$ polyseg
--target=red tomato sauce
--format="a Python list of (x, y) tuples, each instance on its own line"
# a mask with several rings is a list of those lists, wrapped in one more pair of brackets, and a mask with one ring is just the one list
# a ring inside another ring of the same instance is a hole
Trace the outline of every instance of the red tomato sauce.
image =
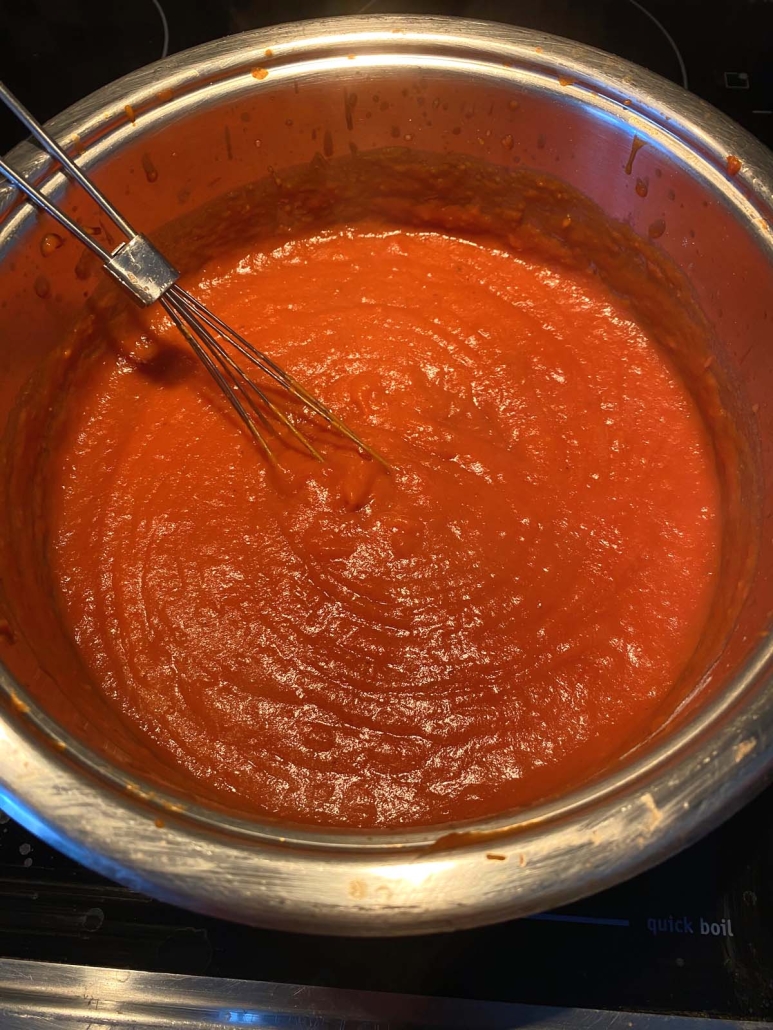
[(420, 825), (477, 817), (530, 804), (585, 781), (631, 747), (695, 650), (712, 600), (718, 570), (720, 527), (718, 486), (708, 434), (687, 389), (656, 345), (596, 278), (519, 259), (484, 240), (363, 225), (213, 259), (185, 285), (329, 404), (392, 463), (390, 474), (324, 426), (298, 414), (304, 430), (328, 459), (325, 465), (275, 440), (278, 468), (272, 468), (159, 310), (115, 324), (113, 340), (84, 369), (69, 400), (71, 418), (53, 456), (49, 549), (62, 612), (91, 676), (153, 746), (205, 786), (263, 816), (303, 823), (372, 827)]

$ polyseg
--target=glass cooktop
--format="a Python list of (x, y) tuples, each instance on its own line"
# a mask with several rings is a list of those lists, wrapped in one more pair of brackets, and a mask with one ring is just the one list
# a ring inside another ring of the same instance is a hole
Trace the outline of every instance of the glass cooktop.
[[(628, 883), (559, 911), (479, 930), (416, 938), (355, 940), (321, 938), (247, 928), (187, 912), (133, 893), (68, 860), (0, 813), (0, 957), (298, 985), (547, 1006), (540, 1021), (556, 1021), (555, 1010), (576, 1008), (726, 1017), (737, 1020), (773, 1019), (773, 791), (772, 787), (721, 828), (681, 855)], [(47, 118), (108, 81), (162, 56), (226, 34), (300, 18), (371, 12), (436, 13), (497, 20), (544, 30), (613, 51), (686, 86), (729, 114), (766, 143), (773, 146), (773, 2), (769, 0), (549, 0), (281, 0), (67, 0), (0, 0), (0, 76), (41, 119)], [(292, 1025), (252, 1010), (218, 1009), (221, 1024)], [(0, 115), (0, 153), (10, 148), (22, 136), (11, 120)], [(457, 1009), (454, 1025), (484, 1026), (483, 1010)], [(415, 1016), (410, 1025), (453, 1025), (443, 1017)], [(409, 1025), (392, 1020), (346, 1022), (346, 1026)], [(0, 1016), (10, 987), (0, 974)], [(293, 1025), (344, 1025), (344, 1021)]]
[(329, 938), (254, 929), (203, 916), (149, 899), (108, 881), (64, 857), (7, 818), (0, 828), (0, 956), (15, 958), (372, 991), (576, 1008), (659, 1012), (773, 1020), (773, 788), (700, 843), (638, 878), (562, 910), (481, 929), (418, 937), (361, 939)]

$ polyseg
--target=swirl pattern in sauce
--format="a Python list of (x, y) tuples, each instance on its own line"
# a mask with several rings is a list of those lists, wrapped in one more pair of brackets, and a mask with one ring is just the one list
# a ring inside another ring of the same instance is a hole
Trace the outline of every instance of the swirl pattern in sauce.
[(303, 424), (330, 461), (325, 465), (280, 447), (280, 468), (270, 469), (160, 312), (118, 329), (119, 353), (109, 346), (85, 368), (70, 403), (74, 414), (54, 456), (50, 559), (70, 629), (93, 677), (138, 728), (198, 782), (265, 815), (298, 822), (373, 827), (429, 824), (480, 816), (531, 803), (590, 777), (634, 742), (639, 728), (670, 689), (696, 646), (714, 592), (719, 550), (718, 488), (707, 433), (683, 383), (622, 305), (593, 278), (530, 264), (480, 240), (362, 226), (213, 260), (188, 286), (319, 395), (394, 464), (390, 476), (323, 427)]

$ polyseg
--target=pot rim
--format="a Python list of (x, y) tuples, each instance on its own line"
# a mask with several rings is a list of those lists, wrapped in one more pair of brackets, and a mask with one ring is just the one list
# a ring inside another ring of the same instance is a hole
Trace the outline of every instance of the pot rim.
[[(288, 929), (358, 933), (403, 933), (481, 924), (558, 905), (635, 874), (708, 831), (760, 789), (773, 764), (773, 708), (765, 697), (773, 655), (773, 639), (767, 638), (724, 693), (663, 745), (614, 775), (524, 812), (446, 826), (391, 832), (319, 830), (253, 822), (186, 802), (124, 773), (60, 730), (1, 666), (0, 686), (20, 718), (0, 718), (0, 796), (7, 811), (33, 832), (80, 861), (128, 885), (193, 908)], [(658, 134), (698, 155), (702, 173), (773, 256), (773, 239), (768, 222), (773, 208), (773, 156), (760, 143), (706, 103), (656, 75), (590, 47), (529, 30), (464, 19), (387, 15), (316, 20), (242, 33), (158, 61), (104, 87), (47, 123), (57, 138), (103, 139), (124, 116), (124, 107), (159, 106), (158, 93), (172, 88), (177, 98), (249, 70), (257, 60), (280, 67), (311, 58), (396, 53), (418, 65), (423, 53), (454, 55), (454, 61), (487, 61), (501, 78), (516, 83), (525, 70), (571, 81), (567, 88), (586, 101), (609, 105), (639, 136)], [(50, 160), (26, 142), (11, 151), (10, 161), (23, 173), (57, 188)], [(10, 189), (0, 192), (0, 257), (29, 213)], [(744, 172), (731, 181), (723, 169), (728, 154), (739, 156)], [(299, 899), (296, 883), (302, 875), (312, 883)], [(331, 892), (331, 862), (342, 868)], [(218, 890), (210, 890), (214, 875), (225, 878)], [(272, 884), (273, 898), (266, 897), (264, 883)]]

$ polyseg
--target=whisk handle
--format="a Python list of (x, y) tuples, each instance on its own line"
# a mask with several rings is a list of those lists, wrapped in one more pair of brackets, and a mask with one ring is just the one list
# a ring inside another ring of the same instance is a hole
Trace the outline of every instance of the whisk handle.
[(122, 232), (130, 239), (137, 233), (88, 177), (84, 174), (56, 141), (52, 138), (13, 94), (7, 88), (0, 80), (0, 100), (18, 119), (51, 157), (58, 161), (67, 177), (78, 183)]
[(70, 179), (79, 184), (113, 222), (129, 238), (110, 253), (38, 189), (0, 158), (0, 174), (26, 195), (30, 201), (53, 218), (70, 233), (102, 259), (107, 272), (126, 288), (139, 303), (146, 306), (159, 299), (179, 277), (179, 273), (147, 238), (136, 232), (62, 149), (45, 131), (5, 86), (0, 81), (0, 99), (19, 119), (50, 155), (60, 163), (63, 171)]
[(76, 223), (60, 210), (40, 191), (19, 174), (4, 161), (0, 158), (0, 173), (13, 185), (25, 194), (34, 205), (52, 217), (63, 227), (85, 245), (100, 256), (106, 262), (110, 260), (110, 252), (105, 249)]

